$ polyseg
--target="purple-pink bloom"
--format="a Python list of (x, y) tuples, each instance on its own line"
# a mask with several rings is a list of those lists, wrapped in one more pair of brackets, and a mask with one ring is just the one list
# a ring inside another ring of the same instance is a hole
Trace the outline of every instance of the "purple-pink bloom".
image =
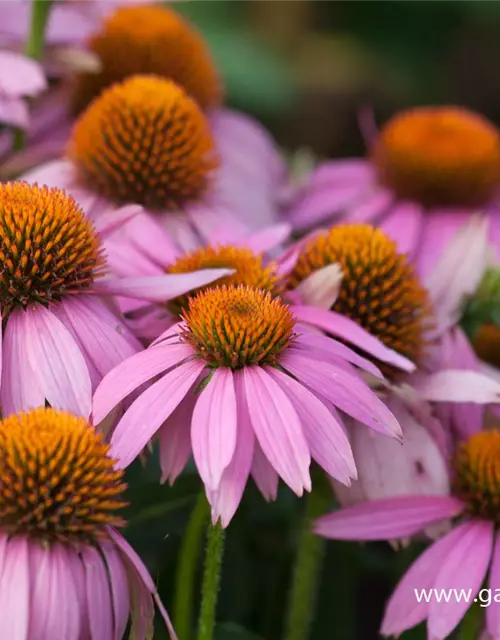
[(0, 49), (0, 124), (5, 124), (21, 128), (27, 128), (29, 120), (29, 113), (25, 98), (35, 96), (43, 91), (47, 85), (43, 71), (39, 64), (21, 54)]
[[(430, 546), (413, 564), (399, 582), (387, 604), (380, 632), (386, 636), (397, 636), (423, 621), (427, 621), (428, 637), (438, 640), (448, 638), (469, 609), (489, 572), (488, 587), (493, 591), (500, 588), (500, 540), (495, 531), (499, 516), (498, 505), (500, 433), (494, 430), (475, 433), (456, 446), (450, 467), (451, 495), (436, 496), (408, 495), (367, 502), (343, 509), (318, 519), (313, 527), (317, 534), (331, 539), (354, 540), (390, 540), (413, 535), (447, 519), (457, 519), (451, 531)], [(429, 602), (423, 598), (419, 602), (416, 595), (423, 589), (470, 591), (470, 598), (440, 600), (431, 594)], [(493, 602), (486, 612), (486, 629), (493, 637), (497, 637), (500, 629), (499, 603)]]
[(497, 128), (480, 115), (457, 107), (420, 107), (397, 114), (369, 140), (366, 159), (333, 160), (320, 164), (311, 174), (304, 185), (298, 187), (286, 206), (286, 218), (298, 229), (310, 229), (320, 223), (336, 220), (347, 222), (366, 222), (381, 226), (387, 234), (397, 242), (400, 251), (409, 255), (421, 276), (427, 277), (447, 244), (457, 231), (474, 213), (479, 212), (490, 220), (489, 237), (496, 251), (500, 243), (499, 191), (500, 183), (500, 138)]
[(347, 485), (356, 475), (354, 460), (337, 409), (352, 416), (383, 434), (399, 438), (400, 426), (385, 405), (369, 388), (359, 373), (365, 370), (375, 373), (377, 369), (346, 347), (329, 338), (310, 332), (298, 324), (287, 306), (268, 292), (248, 286), (229, 285), (205, 290), (189, 300), (181, 321), (169, 329), (145, 351), (126, 360), (103, 379), (94, 396), (93, 419), (97, 425), (118, 405), (146, 383), (154, 382), (134, 397), (111, 435), (112, 453), (123, 467), (131, 463), (151, 440), (159, 438), (163, 478), (173, 481), (182, 470), (192, 452), (212, 509), (213, 520), (228, 524), (236, 510), (250, 473), (266, 499), (275, 498), (279, 476), (298, 495), (312, 489), (309, 468), (312, 458), (331, 475)]
[(109, 447), (83, 418), (51, 409), (39, 408), (0, 421), (2, 482), (0, 489), (0, 612), (4, 637), (14, 639), (63, 640), (122, 639), (130, 621), (131, 638), (146, 640), (152, 637), (155, 600), (172, 640), (177, 640), (168, 615), (159, 598), (155, 584), (141, 560), (117, 529), (125, 524), (118, 512), (125, 506), (123, 472), (115, 469), (113, 459), (109, 457)]

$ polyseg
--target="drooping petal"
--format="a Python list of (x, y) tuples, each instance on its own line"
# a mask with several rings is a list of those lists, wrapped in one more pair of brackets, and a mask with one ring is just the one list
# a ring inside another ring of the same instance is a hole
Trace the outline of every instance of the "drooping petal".
[(0, 122), (3, 126), (8, 125), (24, 129), (28, 128), (29, 122), (29, 112), (27, 104), (24, 99), (16, 97), (7, 96), (0, 93)]
[[(489, 586), (491, 594), (495, 595), (500, 592), (496, 590), (500, 588), (500, 534), (497, 534), (495, 539), (489, 579)], [(487, 629), (493, 638), (500, 637), (500, 603), (493, 598), (486, 610), (486, 621)]]
[(446, 402), (453, 402), (496, 403), (500, 402), (500, 383), (480, 372), (465, 370), (448, 369), (422, 376), (415, 385), (421, 397), (429, 401)]
[(349, 441), (341, 426), (319, 399), (299, 383), (287, 375), (276, 369), (270, 367), (265, 369), (273, 378), (277, 380), (280, 386), (287, 394), (298, 415), (313, 459), (331, 476), (343, 483), (349, 485), (351, 480), (357, 477), (356, 467)]
[(304, 280), (294, 290), (299, 294), (303, 303), (315, 307), (319, 307), (323, 309), (330, 309), (336, 300), (342, 283), (343, 273), (340, 265), (335, 263), (326, 266), (314, 272)]
[[(461, 532), (461, 536), (455, 543), (451, 550), (441, 562), (441, 566), (436, 578), (435, 586), (446, 591), (450, 589), (470, 589), (473, 596), (477, 594), (485, 577), (489, 564), (492, 552), (494, 526), (492, 522), (473, 520), (457, 527)], [(440, 602), (434, 597), (429, 604), (428, 626), (429, 636), (444, 639), (448, 637), (458, 624), (471, 604), (464, 599), (452, 599), (448, 602)]]
[(346, 213), (345, 220), (351, 223), (375, 223), (379, 217), (383, 215), (387, 211), (394, 201), (394, 194), (390, 191), (385, 189), (375, 188), (368, 199), (359, 204), (352, 205)]
[[(265, 253), (274, 249), (279, 245), (287, 240), (291, 232), (291, 226), (285, 223), (281, 223), (257, 231), (251, 234), (243, 241), (241, 243), (256, 253)], [(240, 244), (238, 240), (236, 244)]]
[(243, 494), (251, 468), (254, 448), (254, 435), (248, 413), (243, 376), (242, 372), (235, 372), (234, 379), (237, 403), (237, 424), (236, 443), (233, 457), (223, 473), (217, 489), (207, 494), (212, 508), (212, 519), (214, 523), (220, 518), (223, 527), (227, 527), (237, 509)]
[(191, 445), (190, 428), (193, 411), (196, 399), (195, 394), (190, 394), (182, 401), (163, 425), (160, 429), (159, 434), (160, 449), (159, 453), (160, 461), (160, 465), (162, 472), (161, 483), (164, 483), (168, 478), (170, 486), (172, 485), (187, 463), (191, 454)]
[(408, 254), (411, 258), (419, 243), (420, 235), (423, 222), (423, 210), (421, 206), (411, 202), (403, 202), (394, 206), (391, 211), (380, 225), (385, 234), (397, 243), (398, 254)]
[(306, 229), (318, 224), (318, 223), (332, 219), (340, 211), (359, 199), (363, 194), (363, 186), (355, 184), (350, 186), (338, 185), (339, 186), (331, 185), (320, 186), (305, 193), (303, 197), (293, 205), (293, 207), (287, 214), (287, 220), (297, 229)]
[(13, 537), (8, 542), (2, 567), (2, 574), (0, 584), (0, 615), (2, 636), (11, 640), (28, 640), (29, 616), (29, 582), (30, 578), (29, 571), (28, 540), (24, 537)]
[(113, 544), (106, 541), (100, 542), (100, 548), (105, 560), (110, 582), (112, 603), (113, 607), (113, 617), (114, 633), (113, 640), (121, 640), (124, 635), (128, 620), (130, 611), (130, 595), (128, 585), (128, 580), (122, 557)]
[(230, 369), (219, 367), (213, 373), (210, 380), (201, 393), (194, 408), (191, 425), (191, 437), (193, 454), (200, 476), (206, 487), (207, 491), (213, 491), (217, 489), (223, 473), (233, 457), (235, 451), (237, 436), (237, 409), (233, 375)]
[(121, 467), (126, 467), (135, 459), (156, 433), (162, 424), (171, 414), (187, 394), (204, 367), (204, 363), (196, 360), (185, 363), (181, 366), (169, 372), (140, 395), (125, 413), (116, 427), (110, 441), (111, 446), (110, 455), (118, 460)]
[(311, 482), (309, 473), (310, 453), (297, 414), (285, 393), (269, 374), (259, 367), (245, 367), (244, 373), (245, 390), (249, 415), (257, 439), (265, 455), (281, 477), (298, 496), (302, 495), (303, 489), (310, 490)]
[(446, 496), (404, 496), (367, 502), (343, 509), (317, 519), (313, 530), (318, 534), (331, 539), (346, 540), (389, 540), (412, 535), (422, 530), (431, 523), (458, 515), (464, 508), (463, 503), (455, 498)]
[(28, 357), (27, 335), (24, 320), (24, 310), (15, 310), (10, 315), (6, 323), (3, 345), (3, 356), (2, 379), (0, 394), (2, 413), (4, 417), (17, 412), (40, 406), (45, 406), (45, 397), (38, 384), (37, 378), (31, 367)]
[(415, 365), (406, 358), (393, 350), (388, 348), (363, 328), (350, 319), (335, 312), (302, 305), (293, 305), (291, 309), (296, 317), (302, 322), (318, 328), (359, 348), (377, 359), (397, 367), (404, 371), (411, 372), (415, 369)]
[(108, 574), (106, 566), (100, 553), (96, 548), (89, 546), (84, 546), (81, 551), (82, 559), (85, 571), (86, 581), (86, 591), (88, 607), (89, 623), (92, 640), (109, 640), (114, 637), (113, 620), (113, 607)]
[(143, 384), (157, 375), (180, 363), (195, 352), (188, 346), (178, 343), (167, 346), (155, 346), (132, 356), (111, 370), (104, 378), (96, 390), (93, 401), (93, 416), (94, 424), (99, 424), (108, 414), (117, 405), (132, 392)]
[(94, 227), (101, 238), (104, 238), (115, 231), (121, 229), (123, 225), (131, 220), (142, 212), (144, 208), (139, 205), (134, 204), (125, 206), (119, 209), (102, 214), (95, 222)]
[[(288, 353), (281, 361), (282, 366), (316, 393), (324, 397), (339, 409), (363, 423), (384, 434), (401, 439), (402, 435), (401, 428), (397, 420), (386, 406), (370, 388), (361, 379), (341, 368), (328, 363), (310, 359), (295, 353)], [(324, 384), (327, 379), (328, 384)]]
[(424, 551), (405, 574), (400, 581), (388, 602), (381, 628), (381, 634), (385, 636), (398, 636), (404, 631), (420, 623), (428, 617), (429, 603), (423, 597), (418, 601), (416, 593), (440, 587), (436, 579), (444, 560), (453, 549), (456, 544), (460, 542), (463, 536), (463, 529), (459, 526)]
[(254, 441), (254, 450), (251, 471), (252, 476), (259, 490), (267, 502), (276, 500), (279, 480), (279, 476), (264, 454), (258, 442)]
[(60, 320), (49, 310), (41, 306), (26, 309), (24, 319), (24, 325), (28, 335), (28, 355), (32, 369), (36, 372), (39, 386), (48, 402), (54, 407), (64, 409), (86, 418), (91, 414), (92, 387), (89, 372), (84, 357), (70, 332)]

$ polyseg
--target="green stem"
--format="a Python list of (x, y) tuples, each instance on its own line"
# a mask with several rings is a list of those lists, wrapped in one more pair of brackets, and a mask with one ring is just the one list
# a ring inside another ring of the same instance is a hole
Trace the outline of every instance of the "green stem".
[(484, 613), (483, 608), (477, 603), (473, 603), (467, 612), (460, 625), (457, 640), (476, 640), (480, 637), (481, 629), (483, 625)]
[(175, 595), (173, 609), (174, 626), (179, 637), (185, 640), (190, 640), (192, 633), (192, 628), (194, 597), (194, 590), (196, 578), (196, 570), (203, 540), (203, 536), (209, 516), (208, 504), (204, 493), (200, 493), (192, 512), (183, 538), (176, 573)]
[(208, 525), (207, 542), (202, 590), (202, 597), (197, 640), (213, 640), (216, 617), (216, 608), (220, 584), (222, 559), (223, 555), (225, 533), (219, 522), (215, 525)]
[(31, 18), (30, 33), (26, 45), (25, 51), (27, 56), (37, 60), (42, 57), (43, 51), (46, 27), (52, 2), (51, 0), (34, 0), (31, 4), (32, 8)]
[(285, 640), (309, 640), (318, 588), (321, 575), (320, 569), (326, 546), (326, 540), (312, 533), (312, 523), (314, 519), (325, 513), (332, 503), (331, 490), (324, 486), (325, 480), (321, 476), (315, 484), (313, 479), (314, 490), (304, 498), (306, 503), (298, 541), (298, 546), (288, 603), (288, 610), (285, 631)]

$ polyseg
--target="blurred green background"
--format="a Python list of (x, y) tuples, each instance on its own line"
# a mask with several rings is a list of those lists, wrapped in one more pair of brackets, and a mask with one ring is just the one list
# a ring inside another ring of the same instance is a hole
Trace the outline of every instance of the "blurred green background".
[[(447, 103), (472, 107), (500, 123), (500, 2), (475, 0), (449, 1), (410, 1), (188, 0), (174, 5), (196, 23), (211, 45), (226, 82), (228, 104), (252, 114), (265, 123), (285, 150), (308, 149), (322, 158), (364, 153), (363, 141), (358, 128), (358, 109), (372, 106), (379, 123), (399, 109), (412, 105)], [(302, 503), (283, 487), (277, 504), (266, 504), (252, 485), (229, 528), (218, 617), (217, 640), (279, 640)], [(371, 640), (379, 637), (377, 632), (386, 598), (402, 573), (419, 551), (418, 545), (396, 554), (387, 544), (359, 545), (329, 542), (324, 559), (320, 589), (311, 640)], [(158, 486), (159, 471), (154, 459), (144, 468), (137, 462), (129, 471), (131, 503), (129, 537), (151, 568), (166, 604), (171, 606), (176, 562), (185, 527), (201, 487), (195, 473), (185, 473), (172, 488)], [(402, 636), (404, 640), (425, 640), (425, 629), (421, 627)], [(167, 638), (160, 627), (154, 638)]]

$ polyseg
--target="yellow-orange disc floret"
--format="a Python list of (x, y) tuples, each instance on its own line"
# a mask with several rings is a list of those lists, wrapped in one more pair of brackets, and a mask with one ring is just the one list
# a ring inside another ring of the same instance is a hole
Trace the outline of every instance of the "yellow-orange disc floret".
[(209, 365), (214, 367), (223, 366), (235, 369), (253, 365), (275, 364), (282, 351), (294, 340), (294, 319), (288, 307), (278, 298), (273, 298), (270, 293), (247, 286), (224, 286), (207, 290), (190, 299), (188, 309), (183, 312), (186, 325), (183, 334), (183, 339), (190, 344)]
[(91, 222), (72, 198), (61, 189), (44, 187), (23, 182), (0, 183), (0, 302), (4, 318), (16, 305), (24, 307), (32, 303), (46, 304), (60, 300), (64, 294), (86, 288), (102, 273), (105, 263), (98, 235)]
[(75, 124), (68, 152), (75, 164), (79, 178), (91, 189), (119, 203), (137, 203), (159, 209), (180, 207), (203, 196), (209, 185), (211, 173), (218, 163), (213, 140), (207, 120), (195, 102), (178, 86), (171, 81), (151, 76), (135, 76), (106, 90), (88, 107)]
[(227, 246), (203, 247), (184, 255), (168, 268), (168, 273), (181, 274), (203, 269), (222, 268), (235, 269), (233, 274), (222, 278), (212, 284), (195, 290), (184, 296), (180, 296), (169, 302), (168, 306), (175, 314), (187, 307), (188, 300), (202, 291), (215, 286), (234, 285), (246, 285), (276, 294), (278, 293), (278, 279), (274, 264), (264, 265), (262, 254), (256, 254), (247, 248)]
[(220, 103), (222, 96), (222, 84), (207, 46), (199, 33), (181, 16), (172, 9), (158, 4), (153, 6), (122, 6), (103, 21), (101, 29), (90, 38), (89, 49), (100, 59), (100, 70), (96, 73), (83, 73), (75, 78), (73, 96), (73, 108), (78, 112), (85, 108), (93, 98), (99, 95), (104, 89), (133, 75), (151, 74), (172, 80), (185, 89), (198, 103), (202, 109), (208, 109)]
[(327, 232), (318, 235), (307, 244), (301, 253), (290, 275), (289, 287), (293, 288), (317, 270), (327, 265), (337, 263), (342, 269), (343, 277), (338, 298), (331, 309), (350, 318), (363, 327), (389, 347), (418, 363), (425, 347), (424, 333), (429, 324), (430, 307), (427, 295), (405, 256), (397, 253), (396, 244), (380, 230), (364, 224), (334, 226)]
[(383, 127), (371, 151), (371, 157), (382, 183), (394, 190), (399, 197), (415, 200), (427, 206), (451, 205), (464, 206), (480, 206), (490, 200), (500, 186), (500, 131), (482, 116), (458, 107), (423, 107), (399, 113)]
[(453, 460), (453, 492), (466, 503), (468, 512), (474, 516), (494, 521), (500, 525), (500, 431), (484, 431), (472, 436), (466, 441), (460, 444)]
[(49, 408), (39, 408), (0, 420), (0, 530), (11, 535), (26, 535), (49, 542), (56, 541), (75, 543), (90, 542), (106, 535), (106, 526), (121, 526), (125, 523), (116, 512), (127, 504), (121, 499), (126, 486), (123, 482), (123, 471), (114, 469), (114, 460), (109, 457), (109, 446), (83, 418)]

